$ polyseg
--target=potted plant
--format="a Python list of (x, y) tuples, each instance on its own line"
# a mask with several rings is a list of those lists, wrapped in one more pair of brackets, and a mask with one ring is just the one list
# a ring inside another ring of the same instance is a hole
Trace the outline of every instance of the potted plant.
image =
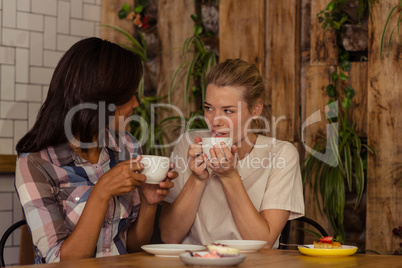
[[(134, 109), (134, 115), (138, 117), (130, 122), (130, 132), (135, 138), (141, 142), (144, 154), (161, 155), (166, 155), (164, 147), (165, 128), (164, 124), (169, 125), (169, 119), (157, 124), (155, 119), (158, 115), (156, 110), (152, 109), (152, 105), (157, 103), (166, 98), (166, 96), (159, 97), (146, 94), (146, 92), (153, 92), (152, 87), (145, 81), (149, 81), (148, 77), (149, 68), (146, 68), (146, 65), (149, 61), (149, 53), (144, 31), (155, 24), (154, 20), (144, 15), (149, 2), (148, 0), (136, 1), (134, 8), (128, 4), (124, 4), (118, 12), (119, 19), (126, 19), (132, 21), (134, 26), (137, 30), (136, 37), (122, 28), (111, 25), (101, 25), (115, 30), (127, 38), (128, 43), (119, 45), (125, 48), (140, 56), (144, 65), (144, 74), (139, 85), (137, 97), (139, 101), (139, 106)], [(161, 145), (156, 148), (155, 144)]]
[[(344, 86), (349, 78), (347, 74), (351, 69), (350, 54), (343, 46), (341, 40), (342, 27), (350, 20), (346, 12), (342, 12), (342, 7), (348, 0), (338, 0), (330, 2), (326, 9), (317, 14), (319, 21), (324, 29), (335, 29), (338, 48), (338, 63), (334, 71), (331, 75), (331, 82), (326, 88), (326, 92), (329, 98), (327, 115), (330, 125), (330, 134), (320, 139), (315, 145), (312, 151), (306, 158), (302, 166), (302, 172), (303, 182), (311, 187), (315, 195), (320, 212), (326, 215), (335, 233), (336, 239), (345, 244), (344, 217), (346, 192), (355, 192), (357, 196), (354, 207), (355, 211), (358, 207), (364, 192), (366, 181), (365, 182), (366, 159), (365, 150), (371, 153), (375, 153), (373, 148), (363, 142), (362, 138), (355, 132), (355, 125), (350, 119), (349, 112), (355, 92), (351, 86)], [(375, 0), (367, 2), (372, 4)]]
[(214, 21), (213, 24), (209, 16), (209, 24), (213, 25), (210, 27), (205, 27), (203, 20), (204, 17), (202, 12), (207, 9), (201, 7), (202, 3), (197, 1), (196, 6), (197, 14), (192, 14), (191, 17), (194, 23), (193, 31), (193, 35), (185, 40), (183, 44), (182, 51), (184, 55), (191, 54), (192, 56), (189, 60), (182, 62), (175, 71), (169, 88), (169, 103), (171, 100), (173, 91), (178, 81), (179, 74), (184, 74), (184, 91), (185, 93), (184, 104), (186, 108), (189, 103), (195, 103), (197, 108), (197, 112), (191, 112), (189, 116), (185, 120), (188, 129), (205, 129), (207, 126), (203, 118), (203, 105), (205, 97), (206, 87), (205, 81), (207, 73), (212, 66), (216, 64), (217, 60), (217, 54), (215, 46), (217, 43), (216, 33), (211, 30), (217, 28)]

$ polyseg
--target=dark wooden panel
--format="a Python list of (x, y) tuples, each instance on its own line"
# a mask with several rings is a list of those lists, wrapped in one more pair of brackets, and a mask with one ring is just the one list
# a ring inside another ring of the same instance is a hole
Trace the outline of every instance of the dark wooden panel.
[(351, 69), (349, 73), (349, 77), (348, 82), (350, 86), (354, 88), (355, 92), (355, 96), (352, 100), (352, 104), (350, 110), (350, 117), (352, 123), (353, 121), (356, 125), (355, 129), (357, 133), (360, 137), (367, 137), (367, 101), (368, 81), (367, 77), (368, 73), (368, 62), (351, 62)]
[[(383, 0), (380, 5), (373, 5), (372, 17), (373, 23), (369, 23), (369, 51), (368, 74), (369, 78), (368, 99), (368, 143), (376, 149), (376, 155), (368, 157), (367, 200), (366, 248), (390, 254), (398, 247), (401, 240), (396, 236), (392, 235), (392, 229), (402, 224), (402, 189), (401, 185), (402, 163), (402, 122), (401, 118), (402, 108), (401, 104), (402, 96), (402, 61), (401, 46), (398, 42), (397, 36), (393, 36), (389, 57), (385, 54), (382, 63), (380, 57), (380, 42), (383, 26), (392, 7), (401, 3), (397, 0)], [(387, 40), (392, 29), (396, 24), (398, 15), (391, 17), (390, 26), (385, 36)]]
[(272, 0), (267, 2), (266, 11), (267, 30), (266, 43), (266, 76), (268, 81), (267, 86), (267, 91), (270, 96), (273, 115), (277, 124), (274, 124), (273, 133), (278, 139), (292, 141), (290, 142), (300, 141), (300, 133), (299, 129), (300, 121), (300, 78), (299, 74), (300, 68), (300, 51), (299, 10), (298, 1), (294, 0), (290, 0), (278, 1)]
[[(306, 89), (305, 102), (306, 100), (305, 108), (306, 112), (305, 116), (306, 120), (302, 124), (306, 124), (302, 129), (302, 134), (304, 134), (304, 147), (307, 155), (312, 149), (317, 141), (322, 137), (326, 135), (326, 125), (327, 123), (325, 115), (325, 107), (329, 99), (326, 93), (326, 86), (330, 83), (331, 72), (334, 71), (334, 67), (326, 66), (308, 66), (306, 72)], [(311, 218), (318, 222), (330, 233), (332, 229), (327, 218), (321, 215), (316, 204), (316, 198), (311, 191), (309, 187), (305, 187), (305, 204), (307, 217)], [(316, 113), (320, 115), (321, 120), (315, 119), (314, 116)]]
[(264, 69), (264, 46), (265, 30), (264, 26), (265, 0), (253, 0), (252, 4), (248, 1), (219, 0), (219, 45), (220, 57), (219, 61), (221, 62), (229, 58), (238, 58), (256, 64), (256, 65), (262, 73)]

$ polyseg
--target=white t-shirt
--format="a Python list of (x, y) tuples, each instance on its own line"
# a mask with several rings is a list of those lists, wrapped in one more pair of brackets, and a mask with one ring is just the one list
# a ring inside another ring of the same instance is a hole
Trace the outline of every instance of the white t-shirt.
[[(258, 212), (268, 209), (280, 209), (290, 211), (289, 221), (304, 215), (304, 208), (303, 189), (300, 170), (298, 151), (291, 143), (277, 140), (266, 136), (258, 135), (254, 148), (244, 159), (237, 161), (237, 169), (251, 201)], [(223, 240), (232, 239), (241, 240), (242, 238), (233, 218), (219, 178), (210, 171), (210, 176), (205, 187), (193, 226), (182, 242), (188, 244), (210, 244), (217, 240)], [(196, 136), (204, 137), (211, 136), (211, 132), (188, 132), (183, 135), (177, 144), (171, 156), (171, 161), (175, 163), (179, 176), (174, 181), (174, 186), (164, 201), (171, 203), (177, 198), (192, 172), (187, 164), (187, 153), (190, 144), (194, 143)], [(273, 247), (278, 248), (278, 239)]]

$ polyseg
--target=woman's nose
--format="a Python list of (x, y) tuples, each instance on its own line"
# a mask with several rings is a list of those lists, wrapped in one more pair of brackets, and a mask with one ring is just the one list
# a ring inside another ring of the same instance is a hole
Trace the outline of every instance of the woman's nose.
[(225, 120), (224, 116), (220, 115), (215, 115), (213, 118), (213, 126), (220, 126), (224, 124), (223, 122), (225, 121)]

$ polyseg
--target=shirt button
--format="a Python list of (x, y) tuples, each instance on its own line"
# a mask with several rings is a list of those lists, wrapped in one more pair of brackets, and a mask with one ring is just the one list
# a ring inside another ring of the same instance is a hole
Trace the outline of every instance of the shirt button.
[(107, 221), (107, 225), (108, 223), (110, 226), (111, 222), (112, 221)]
[(106, 253), (109, 253), (110, 251), (109, 247), (108, 249), (107, 247), (105, 250)]
[(75, 201), (79, 201), (80, 199), (81, 198), (77, 196), (76, 198), (75, 196)]

